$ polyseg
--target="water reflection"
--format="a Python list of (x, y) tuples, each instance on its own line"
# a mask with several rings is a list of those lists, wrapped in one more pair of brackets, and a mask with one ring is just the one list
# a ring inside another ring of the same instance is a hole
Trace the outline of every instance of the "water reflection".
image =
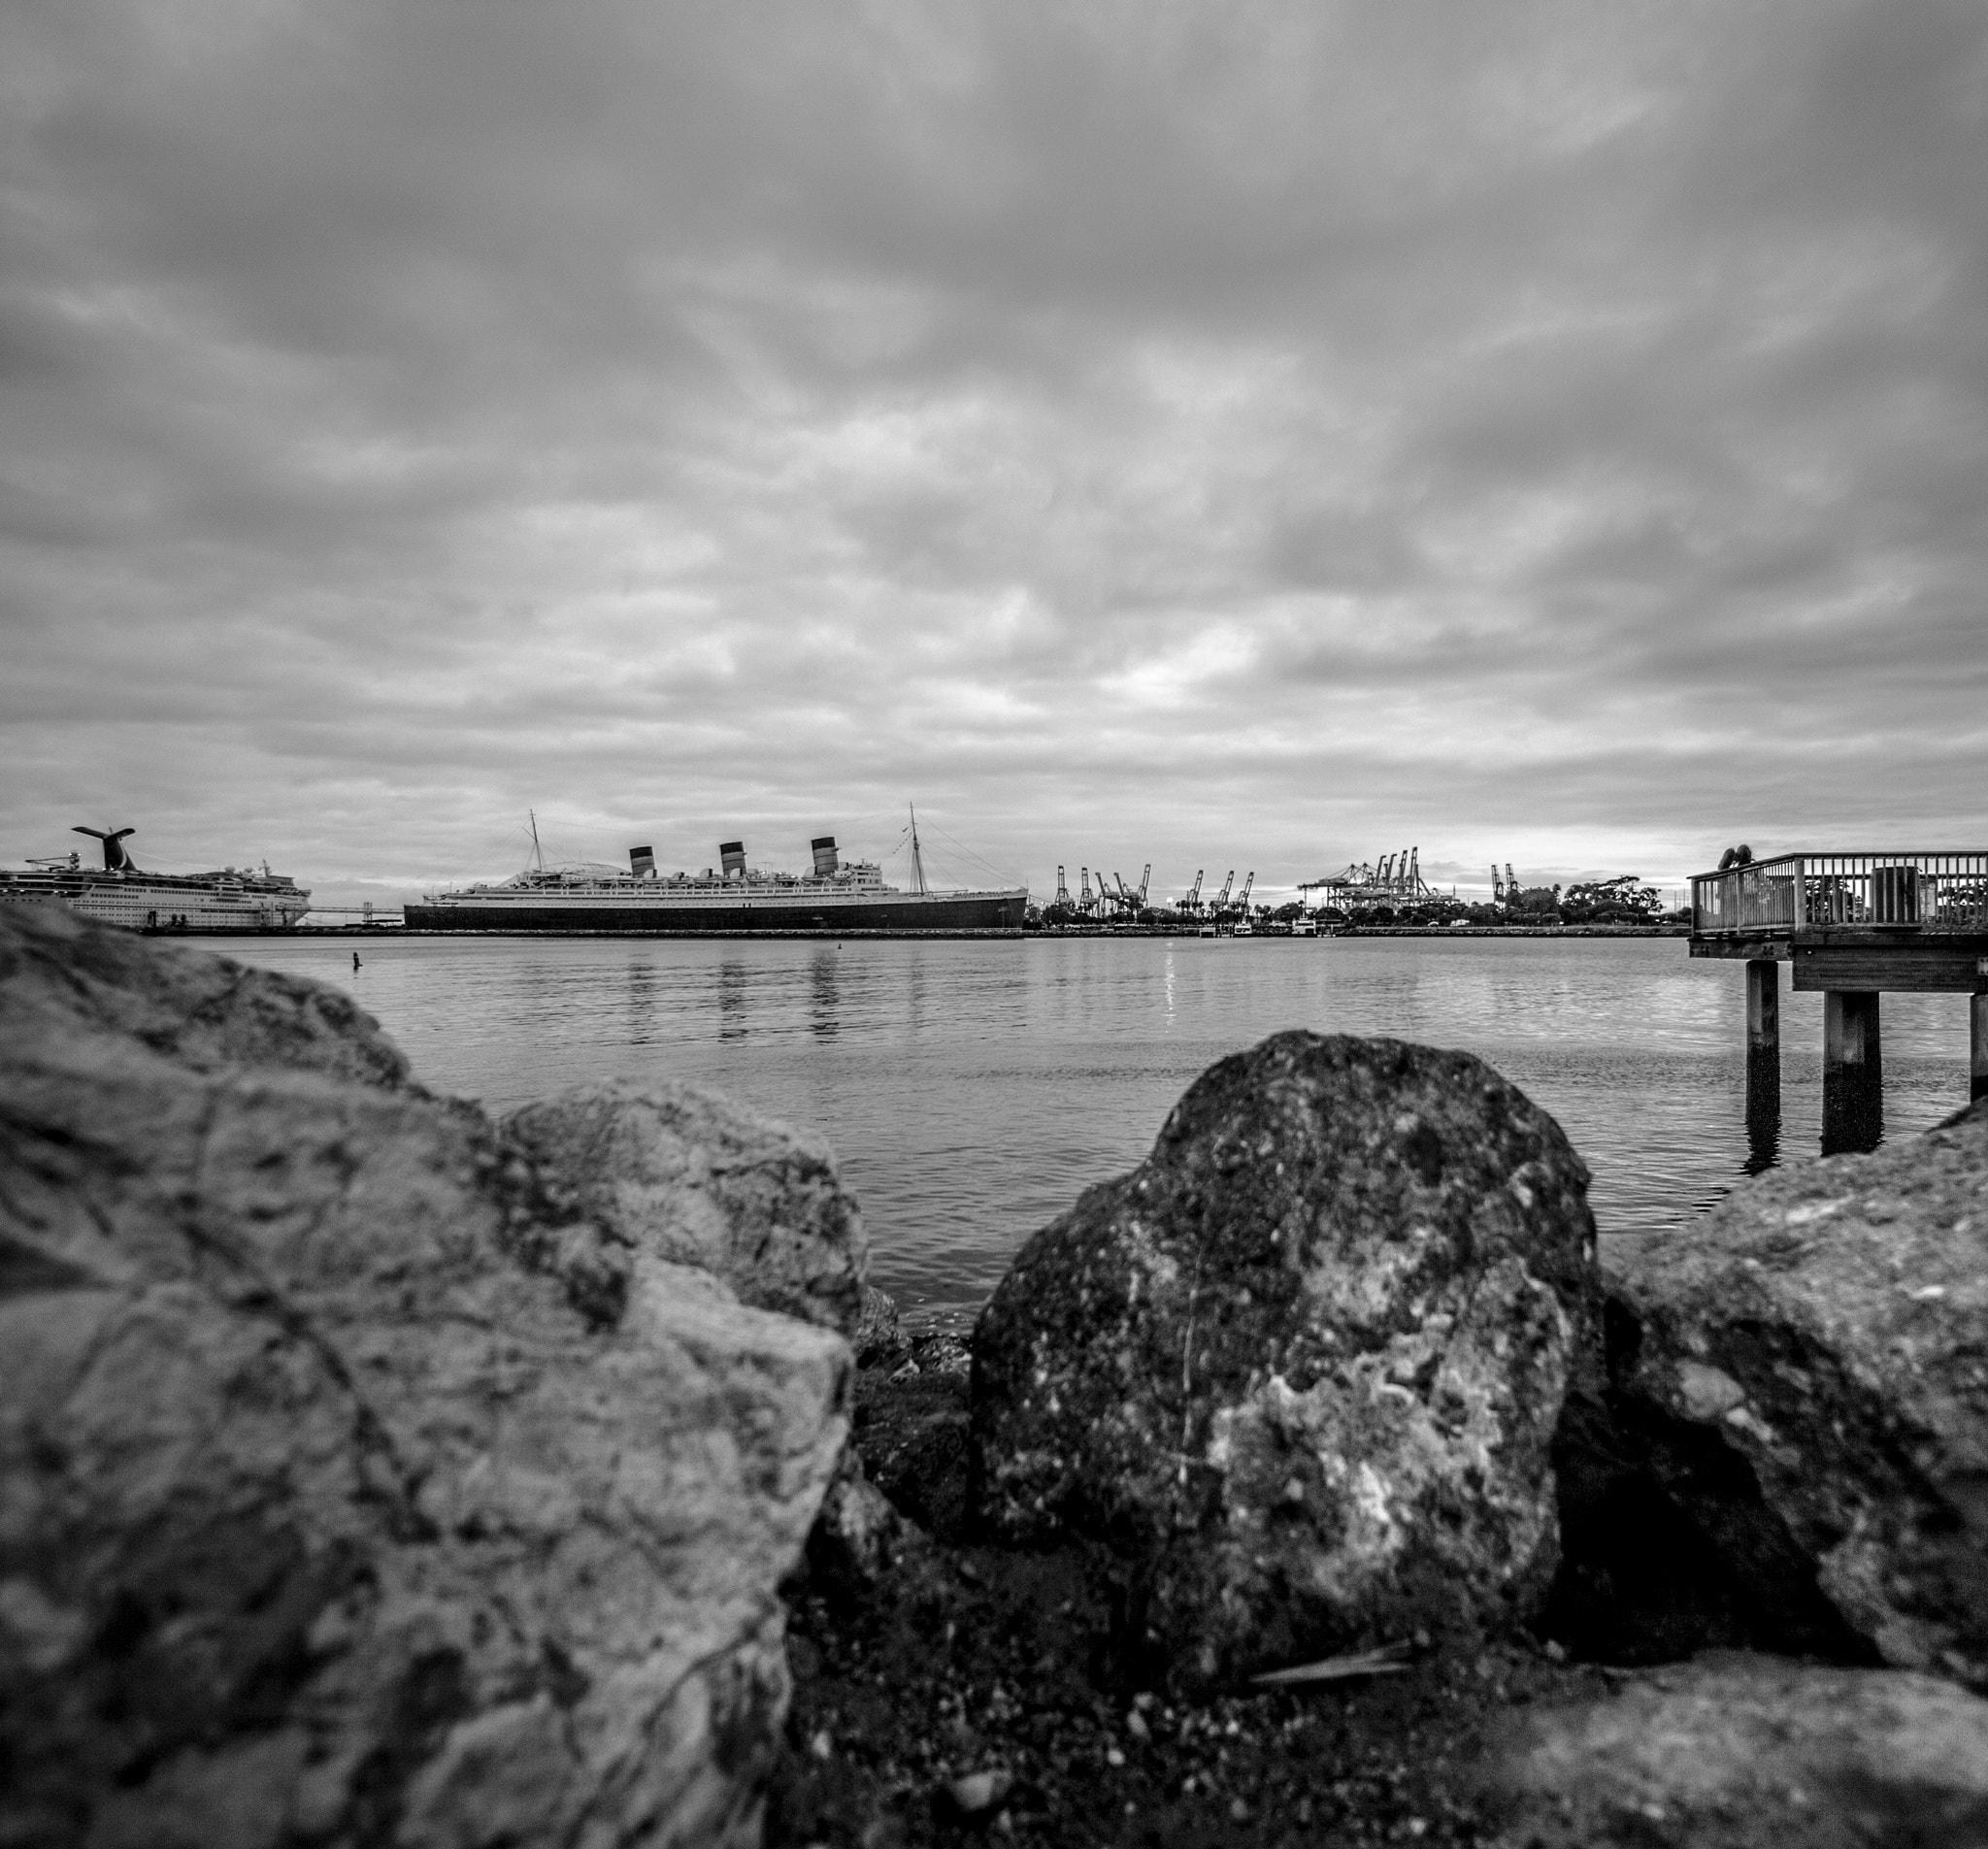
[(1781, 1123), (1780, 1061), (1777, 1044), (1773, 1050), (1749, 1049), (1746, 1083), (1746, 1127), (1748, 1154), (1741, 1168), (1746, 1174), (1756, 1174), (1778, 1165)]
[(720, 963), (717, 974), (718, 1037), (721, 1041), (743, 1040), (746, 1034), (746, 994), (747, 973), (743, 961), (729, 957)]
[(646, 1045), (654, 1037), (654, 1021), (656, 1007), (654, 967), (646, 962), (634, 962), (628, 967), (626, 1011), (628, 1026), (628, 1044)]
[(1825, 1071), (1821, 1154), (1868, 1152), (1880, 1146), (1884, 1136), (1884, 1104), (1880, 1064), (1873, 1062)]
[(840, 1029), (840, 1003), (838, 983), (839, 952), (823, 948), (814, 953), (811, 973), (812, 1007), (811, 1030), (817, 1039), (833, 1039)]

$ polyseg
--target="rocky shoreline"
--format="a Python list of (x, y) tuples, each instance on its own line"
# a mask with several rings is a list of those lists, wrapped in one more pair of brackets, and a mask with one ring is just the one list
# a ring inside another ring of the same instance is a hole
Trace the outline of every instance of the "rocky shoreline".
[(1477, 1060), (1397, 1043), (1279, 1035), (1198, 1079), (1138, 1171), (1095, 1187), (1027, 1243), (971, 1337), (907, 1336), (867, 1279), (867, 1240), (827, 1146), (691, 1087), (569, 1093), (500, 1119), (422, 1090), (379, 1028), (336, 992), (37, 911), (0, 922), (0, 1845), (729, 1844), (1463, 1842), (1467, 1843), (1988, 1843), (1988, 1106), (1900, 1145), (1760, 1176), (1691, 1230), (1599, 1270), (1582, 1167), (1552, 1120)]

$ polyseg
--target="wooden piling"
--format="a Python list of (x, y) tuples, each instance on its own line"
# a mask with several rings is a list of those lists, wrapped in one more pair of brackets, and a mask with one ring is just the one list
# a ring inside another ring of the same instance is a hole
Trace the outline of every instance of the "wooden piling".
[(1882, 1074), (1879, 994), (1876, 990), (1831, 990), (1825, 993), (1823, 1100), (1823, 1154), (1874, 1148), (1882, 1136)]
[(1778, 1013), (1778, 963), (1771, 959), (1757, 959), (1746, 962), (1747, 1047), (1750, 1056), (1769, 1056), (1778, 1063), (1779, 1051)]

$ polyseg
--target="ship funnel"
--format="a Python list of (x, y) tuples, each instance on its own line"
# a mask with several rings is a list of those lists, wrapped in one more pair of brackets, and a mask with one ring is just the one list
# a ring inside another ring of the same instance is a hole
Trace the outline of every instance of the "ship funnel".
[(649, 878), (655, 875), (655, 863), (652, 847), (647, 845), (633, 846), (628, 850), (631, 871), (636, 878)]
[(123, 839), (136, 831), (128, 827), (111, 833), (78, 825), (72, 831), (98, 839), (102, 844), (105, 871), (137, 871), (121, 843)]
[(742, 841), (720, 843), (721, 866), (724, 876), (744, 875), (746, 869), (745, 846)]
[(832, 876), (838, 870), (839, 864), (835, 838), (831, 835), (813, 839), (812, 842), (813, 873), (816, 877)]

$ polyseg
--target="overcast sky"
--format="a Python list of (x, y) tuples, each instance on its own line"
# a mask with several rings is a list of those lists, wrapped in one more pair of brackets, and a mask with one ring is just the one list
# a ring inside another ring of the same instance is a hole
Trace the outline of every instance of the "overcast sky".
[(344, 900), (515, 869), (532, 807), (551, 854), (703, 868), (735, 833), (760, 865), (802, 866), (810, 835), (886, 853), (915, 800), (939, 870), (1053, 889), (1056, 864), (1154, 869), (1155, 891), (1254, 867), (1262, 889), (1413, 843), (1433, 875), (1485, 885), (1492, 858), (1534, 877), (1622, 871), (1673, 884), (1728, 844), (1988, 844), (1988, 9), (1979, 0), (1686, 4), (851, 5), (12, 0), (0, 13), (0, 859), (66, 849), (71, 823), (136, 826), (136, 858), (173, 871), (258, 858)]

